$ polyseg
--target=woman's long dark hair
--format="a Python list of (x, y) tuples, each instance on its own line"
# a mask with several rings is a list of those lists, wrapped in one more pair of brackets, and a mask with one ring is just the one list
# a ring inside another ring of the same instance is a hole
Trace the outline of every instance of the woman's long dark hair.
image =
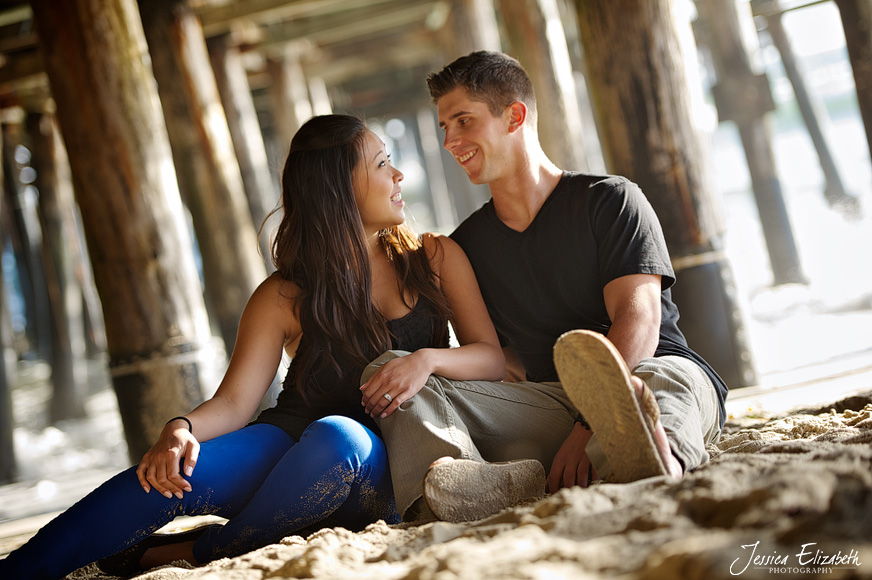
[[(361, 160), (367, 128), (361, 120), (349, 115), (325, 115), (311, 118), (295, 133), (282, 174), (282, 203), (284, 212), (272, 245), (273, 263), (282, 278), (295, 283), (301, 289), (294, 305), (305, 338), (295, 356), (295, 385), (305, 397), (318, 387), (306, 379), (329, 365), (341, 374), (336, 355), (341, 351), (361, 368), (392, 345), (386, 319), (373, 305), (371, 272), (363, 227), (353, 190), (352, 170)], [(398, 275), (401, 295), (409, 308), (408, 299), (424, 298), (434, 306), (437, 314), (435, 345), (448, 345), (447, 321), (451, 313), (420, 240), (408, 227), (403, 225), (382, 230), (380, 240)]]

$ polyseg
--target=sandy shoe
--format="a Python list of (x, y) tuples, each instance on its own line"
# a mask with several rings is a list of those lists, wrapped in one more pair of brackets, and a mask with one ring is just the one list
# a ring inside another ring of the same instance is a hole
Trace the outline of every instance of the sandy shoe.
[(554, 360), (562, 385), (572, 402), (591, 426), (608, 461), (612, 472), (605, 481), (623, 483), (669, 474), (655, 438), (655, 427), (659, 417), (659, 409), (652, 393), (644, 383), (641, 399), (632, 383), (630, 372), (618, 351), (608, 339), (599, 333), (583, 330), (574, 330), (561, 335), (554, 348)]
[(433, 513), (425, 498), (423, 496), (415, 500), (411, 506), (407, 510), (403, 518), (403, 522), (415, 526), (423, 525), (437, 521), (441, 521)]
[(140, 575), (145, 571), (140, 565), (140, 561), (147, 550), (165, 545), (197, 540), (208, 528), (222, 524), (207, 523), (182, 532), (167, 534), (152, 534), (141, 541), (115, 554), (101, 559), (96, 562), (97, 567), (106, 574), (123, 578), (130, 578)]
[(546, 483), (544, 468), (540, 462), (532, 459), (493, 463), (480, 462), (446, 457), (433, 462), (424, 479), (424, 497), (432, 512), (438, 519), (451, 522), (459, 522), (483, 519), (513, 505), (543, 497)]

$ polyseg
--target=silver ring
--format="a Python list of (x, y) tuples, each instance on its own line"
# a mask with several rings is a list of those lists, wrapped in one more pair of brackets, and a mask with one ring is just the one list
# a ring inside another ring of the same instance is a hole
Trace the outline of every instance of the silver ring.
[(394, 399), (393, 398), (390, 394), (386, 393), (382, 396), (389, 402), (390, 402)]

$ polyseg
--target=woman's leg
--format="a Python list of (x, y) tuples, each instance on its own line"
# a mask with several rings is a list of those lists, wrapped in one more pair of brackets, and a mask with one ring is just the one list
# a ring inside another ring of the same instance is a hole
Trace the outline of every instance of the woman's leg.
[(27, 543), (0, 562), (0, 578), (33, 579), (57, 579), (82, 566), (119, 551), (143, 539), (178, 515), (198, 515), (213, 514), (231, 518), (241, 510), (278, 461), (293, 444), (293, 439), (280, 429), (269, 425), (253, 425), (203, 443), (198, 463), (190, 479), (192, 492), (184, 494), (183, 499), (166, 498), (155, 490), (144, 492), (132, 467), (112, 478), (46, 525)]
[(264, 546), (318, 522), (357, 530), (381, 518), (391, 523), (400, 522), (394, 504), (386, 453), (383, 443), (373, 432), (354, 420), (340, 416), (330, 416), (312, 423), (303, 434), (299, 442), (290, 449), (278, 463), (243, 510), (223, 527), (209, 529), (194, 543), (194, 556), (198, 562), (203, 563), (222, 557), (232, 557)]

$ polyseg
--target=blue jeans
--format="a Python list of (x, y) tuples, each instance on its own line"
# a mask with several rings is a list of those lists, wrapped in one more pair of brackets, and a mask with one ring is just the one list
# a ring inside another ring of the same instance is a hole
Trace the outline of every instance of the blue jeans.
[(133, 466), (112, 478), (42, 528), (31, 540), (0, 562), (0, 578), (31, 579), (58, 579), (85, 565), (134, 545), (179, 515), (217, 515), (228, 519), (227, 525), (210, 527), (194, 544), (194, 556), (199, 563), (238, 555), (274, 542), (314, 524), (360, 529), (379, 519), (398, 524), (385, 448), (379, 437), (355, 420), (340, 416), (328, 416), (311, 424), (297, 443), (280, 428), (265, 424), (254, 424), (203, 443), (196, 468), (189, 481), (193, 490), (181, 499), (169, 499), (154, 490), (146, 494), (139, 483)]

